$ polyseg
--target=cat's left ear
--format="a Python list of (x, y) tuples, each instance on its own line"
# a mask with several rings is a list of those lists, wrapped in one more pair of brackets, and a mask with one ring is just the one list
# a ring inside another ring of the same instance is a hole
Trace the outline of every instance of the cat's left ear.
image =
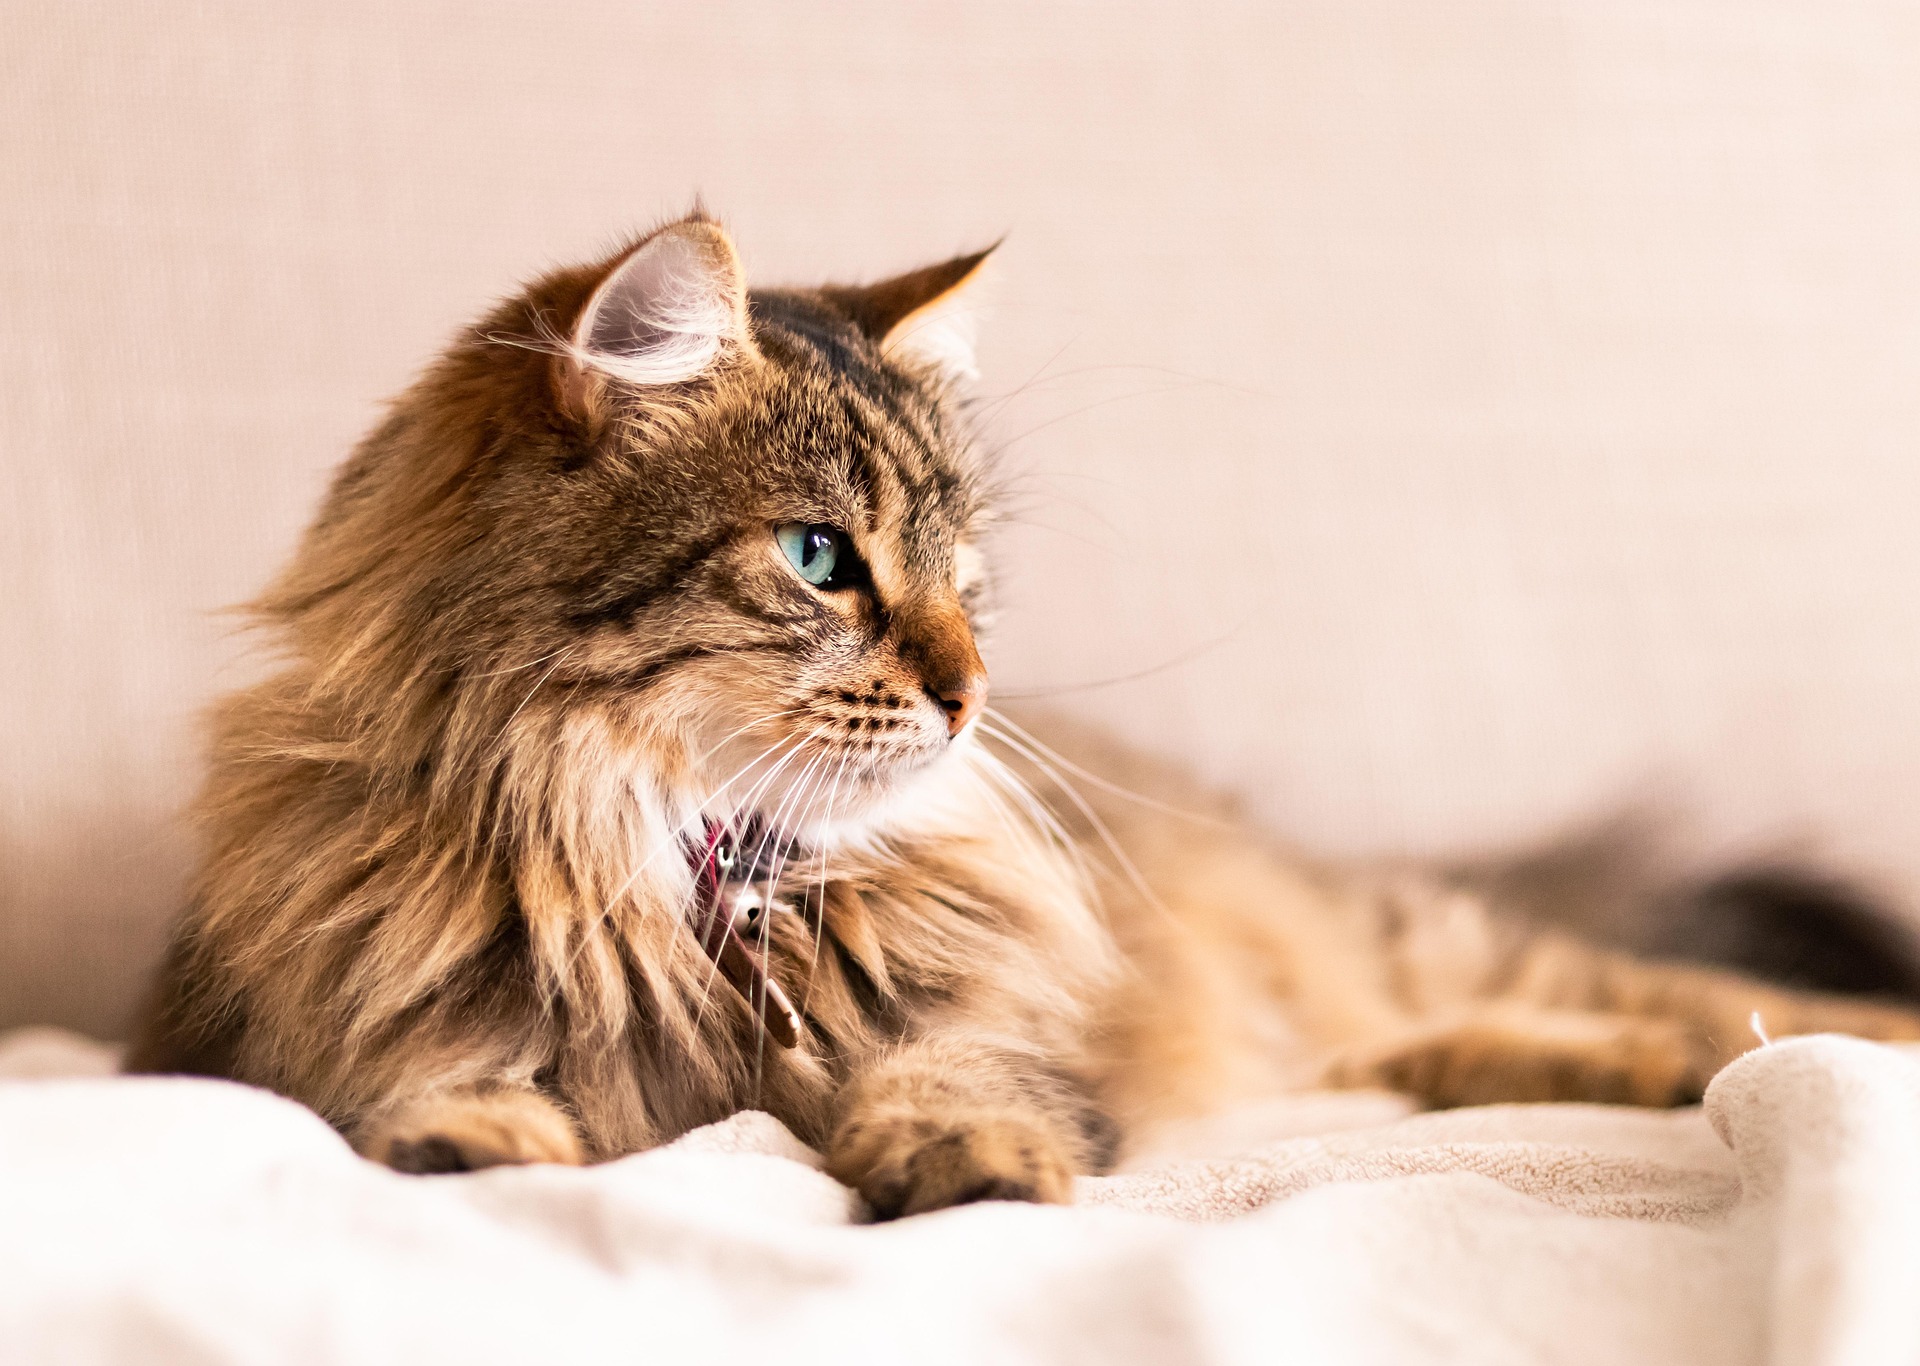
[(830, 287), (823, 291), (831, 301), (848, 313), (865, 334), (878, 343), (884, 355), (909, 368), (928, 371), (949, 382), (965, 382), (978, 378), (975, 349), (979, 304), (979, 287), (984, 265), (996, 247), (990, 248), (862, 287)]

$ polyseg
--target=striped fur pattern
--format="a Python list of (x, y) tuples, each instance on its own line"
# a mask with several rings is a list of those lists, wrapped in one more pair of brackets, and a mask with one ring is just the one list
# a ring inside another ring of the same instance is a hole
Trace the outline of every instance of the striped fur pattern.
[[(982, 260), (969, 256), (871, 286), (748, 292), (725, 232), (696, 215), (589, 266), (542, 278), (461, 336), (349, 459), (291, 564), (257, 607), (283, 652), (276, 672), (218, 710), (200, 813), (207, 852), (134, 1053), (135, 1070), (205, 1072), (270, 1087), (314, 1107), (366, 1154), (408, 1171), (462, 1170), (503, 1162), (604, 1160), (753, 1105), (776, 1113), (884, 1216), (982, 1198), (1066, 1199), (1072, 1178), (1168, 1120), (1304, 1083), (1395, 1084), (1437, 1102), (1566, 1096), (1667, 1103), (1693, 1095), (1757, 988), (1735, 978), (1656, 991), (1650, 968), (1569, 944), (1517, 937), (1478, 901), (1309, 870), (1286, 853), (1121, 802), (1035, 801), (1063, 761), (1011, 719), (979, 720), (989, 489), (954, 392), (971, 366), (957, 309)], [(797, 1048), (776, 1048), (695, 943), (688, 845), (714, 820), (764, 832), (769, 901), (759, 947), (805, 1022)], [(845, 582), (818, 588), (782, 549), (779, 527), (829, 527), (845, 537)], [(1903, 1036), (1913, 1017), (1772, 994), (1781, 1029), (1822, 1020)]]

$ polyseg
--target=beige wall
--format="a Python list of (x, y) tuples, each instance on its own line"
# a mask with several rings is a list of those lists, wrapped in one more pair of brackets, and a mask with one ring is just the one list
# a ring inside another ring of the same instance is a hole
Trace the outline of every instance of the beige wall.
[(236, 652), (218, 609), (255, 589), (295, 535), (330, 465), (451, 328), (516, 279), (703, 195), (730, 220), (761, 279), (873, 274), (1011, 233), (985, 357), (993, 427), (1022, 476), (997, 674), (1006, 692), (1160, 671), (1061, 699), (1197, 760), (1302, 839), (1346, 850), (1428, 850), (1531, 831), (1650, 783), (1681, 793), (1721, 841), (1814, 831), (1842, 858), (1920, 887), (1910, 829), (1920, 757), (1920, 9), (1862, 0), (1511, 0), (1060, 6), (1024, 4), (15, 4), (0, 51), (0, 1015), (114, 1028), (177, 892), (188, 853), (171, 815), (192, 780), (191, 720)]

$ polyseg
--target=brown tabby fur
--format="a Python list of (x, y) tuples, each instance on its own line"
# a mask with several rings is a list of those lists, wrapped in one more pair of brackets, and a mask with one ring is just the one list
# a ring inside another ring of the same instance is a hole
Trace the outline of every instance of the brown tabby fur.
[[(611, 1159), (753, 1105), (784, 1119), (885, 1217), (983, 1198), (1069, 1199), (1072, 1179), (1178, 1119), (1306, 1085), (1393, 1086), (1435, 1105), (1570, 1098), (1666, 1106), (1695, 1099), (1713, 1070), (1749, 1045), (1752, 1010), (1777, 1033), (1836, 1028), (1887, 1039), (1920, 1037), (1920, 1018), (1892, 1008), (1786, 992), (1722, 973), (1648, 963), (1522, 930), (1475, 896), (1431, 879), (1318, 870), (1245, 834), (1101, 796), (1086, 814), (1069, 800), (1057, 825), (1013, 784), (1067, 775), (1002, 718), (948, 736), (939, 694), (975, 671), (988, 491), (946, 378), (891, 342), (973, 275), (974, 257), (871, 287), (739, 295), (740, 330), (699, 376), (649, 388), (610, 380), (556, 346), (626, 252), (540, 280), (464, 334), (349, 460), (293, 562), (258, 608), (285, 648), (280, 672), (221, 707), (201, 809), (207, 853), (131, 1065), (237, 1077), (305, 1101), (370, 1156), (413, 1171)], [(775, 1047), (691, 939), (685, 830), (744, 799), (770, 823), (804, 836), (777, 882), (798, 913), (768, 916), (772, 971), (805, 1016), (799, 1047)], [(771, 528), (796, 521), (846, 528), (871, 572), (871, 587), (819, 592), (787, 566)], [(1190, 808), (1207, 798), (1059, 729), (1078, 761)], [(680, 225), (723, 277), (737, 268), (723, 233), (698, 218)]]

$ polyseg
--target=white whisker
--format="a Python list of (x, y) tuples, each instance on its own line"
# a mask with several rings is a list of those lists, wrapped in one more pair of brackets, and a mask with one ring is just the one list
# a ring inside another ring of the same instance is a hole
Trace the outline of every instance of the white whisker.
[(1006, 744), (1032, 763), (1072, 801), (1099, 836), (1122, 871), (1145, 902), (1170, 920), (1176, 919), (1121, 847), (1105, 822), (1079, 792), (1062, 778), (1054, 768), (1021, 742), (1008, 734), (988, 727), (983, 722), (980, 726), (981, 734)]
[[(998, 709), (988, 708), (982, 712), (982, 721), (990, 720), (1020, 739), (1063, 769), (1109, 793), (1163, 814), (1224, 830), (1234, 830), (1233, 823), (1216, 817), (1179, 808), (1125, 788), (1079, 766), (1043, 742)], [(1010, 735), (995, 736), (1010, 743)]]
[(540, 677), (503, 724), (497, 738), (504, 739), (519, 714), (577, 646), (569, 646), (562, 650), (547, 671)]
[[(745, 797), (734, 805), (723, 825), (730, 830), (735, 820), (751, 801), (758, 801), (758, 794), (764, 790), (804, 746), (823, 733), (825, 727), (821, 726), (792, 742), (782, 754), (778, 763), (751, 788)], [(706, 1007), (711, 998), (713, 983), (718, 971), (718, 964), (716, 960), (710, 962), (706, 973), (699, 1007), (696, 1014), (696, 1029), (704, 1018)]]
[[(841, 783), (852, 756), (850, 752), (843, 754), (825, 805), (821, 825), (822, 838), (819, 850), (819, 900), (815, 926), (812, 935), (812, 949), (807, 978), (800, 1009), (803, 1016), (810, 1001), (818, 969), (821, 946), (826, 936), (825, 920), (829, 881), (830, 846), (827, 841), (834, 807), (837, 801)], [(805, 917), (803, 901), (802, 922), (804, 927)]]
[[(754, 1101), (758, 1105), (762, 1083), (766, 1030), (763, 1016), (768, 988), (772, 978), (772, 964), (769, 946), (778, 881), (784, 870), (787, 855), (785, 851), (776, 848), (765, 879), (762, 913), (758, 928), (758, 948), (764, 964), (760, 1000), (755, 1002), (756, 1046), (754, 1073)], [(789, 791), (788, 797), (768, 820), (761, 846), (763, 851), (790, 811), (797, 811), (803, 803), (802, 794), (810, 795), (810, 777), (829, 755), (823, 751), (810, 762)], [(755, 861), (748, 865), (749, 871), (758, 863), (760, 852), (756, 852)]]

